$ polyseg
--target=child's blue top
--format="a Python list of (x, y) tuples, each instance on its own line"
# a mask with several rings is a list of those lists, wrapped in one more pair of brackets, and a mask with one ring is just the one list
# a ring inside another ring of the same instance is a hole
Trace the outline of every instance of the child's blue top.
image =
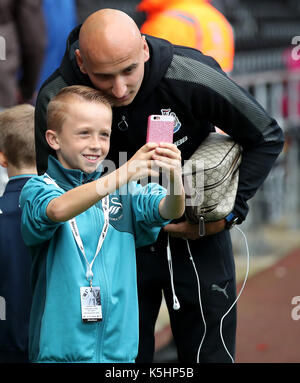
[[(30, 323), (30, 336), (29, 349), (31, 362), (134, 362), (138, 348), (138, 309), (135, 248), (154, 243), (162, 226), (169, 222), (160, 216), (158, 208), (160, 202), (167, 191), (157, 184), (149, 184), (144, 187), (134, 182), (121, 188), (109, 196), (109, 219), (110, 223), (106, 238), (93, 266), (93, 286), (100, 286), (103, 319), (101, 322), (83, 323), (81, 317), (80, 287), (89, 286), (85, 276), (86, 262), (74, 238), (68, 222), (58, 223), (49, 219), (46, 213), (47, 206), (52, 199), (58, 197), (68, 190), (101, 177), (99, 173), (86, 174), (79, 170), (65, 169), (57, 160), (50, 156), (47, 173), (59, 187), (50, 182), (46, 175), (34, 177), (27, 182), (21, 194), (20, 203), (22, 210), (22, 234), (26, 245), (30, 247), (33, 264), (32, 274), (33, 300)], [(76, 221), (88, 261), (93, 260), (104, 221), (104, 216), (101, 201), (76, 217)]]

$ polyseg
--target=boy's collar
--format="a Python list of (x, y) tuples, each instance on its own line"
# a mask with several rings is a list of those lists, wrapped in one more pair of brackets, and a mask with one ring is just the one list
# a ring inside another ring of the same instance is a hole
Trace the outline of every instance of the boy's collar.
[(37, 174), (21, 174), (17, 175), (9, 177), (9, 181), (17, 179), (26, 178), (31, 178), (35, 176), (37, 176)]
[(77, 169), (70, 169), (64, 168), (60, 162), (55, 158), (51, 154), (48, 158), (48, 168), (46, 173), (55, 180), (60, 187), (65, 190), (69, 190), (80, 185), (93, 181), (101, 177), (102, 170), (100, 166), (98, 171), (91, 173), (86, 173), (81, 170)]

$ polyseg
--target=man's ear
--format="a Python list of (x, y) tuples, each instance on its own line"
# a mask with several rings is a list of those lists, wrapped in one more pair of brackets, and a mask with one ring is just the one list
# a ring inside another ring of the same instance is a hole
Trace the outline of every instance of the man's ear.
[(147, 62), (148, 61), (150, 57), (150, 53), (148, 44), (144, 35), (142, 35), (143, 45), (144, 58), (144, 62)]
[(76, 61), (81, 72), (85, 74), (87, 74), (87, 73), (84, 66), (83, 59), (82, 57), (79, 49), (76, 49), (75, 51), (75, 55)]
[(46, 133), (46, 140), (48, 144), (51, 148), (55, 150), (59, 150), (60, 148), (58, 136), (57, 132), (53, 130), (47, 130)]
[(0, 151), (0, 166), (5, 167), (3, 168), (7, 168), (8, 166), (8, 162), (6, 157), (4, 153)]

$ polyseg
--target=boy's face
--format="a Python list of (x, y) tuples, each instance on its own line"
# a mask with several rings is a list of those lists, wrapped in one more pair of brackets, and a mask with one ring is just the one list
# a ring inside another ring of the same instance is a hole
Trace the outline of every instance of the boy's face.
[(94, 172), (107, 155), (110, 147), (110, 141), (112, 118), (112, 113), (109, 107), (101, 103), (81, 101), (72, 99), (67, 108), (67, 116), (60, 132), (48, 131), (55, 135), (52, 138), (52, 146), (47, 138), (48, 142), (52, 148), (56, 150), (57, 156), (62, 165), (68, 169), (79, 169), (87, 173)]

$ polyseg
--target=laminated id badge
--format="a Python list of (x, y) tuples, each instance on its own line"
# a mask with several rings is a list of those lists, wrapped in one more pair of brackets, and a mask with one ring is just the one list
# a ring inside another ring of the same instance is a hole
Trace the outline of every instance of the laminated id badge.
[(100, 293), (100, 287), (91, 287), (80, 287), (81, 305), (81, 313), (83, 322), (97, 322), (102, 320), (102, 311)]

